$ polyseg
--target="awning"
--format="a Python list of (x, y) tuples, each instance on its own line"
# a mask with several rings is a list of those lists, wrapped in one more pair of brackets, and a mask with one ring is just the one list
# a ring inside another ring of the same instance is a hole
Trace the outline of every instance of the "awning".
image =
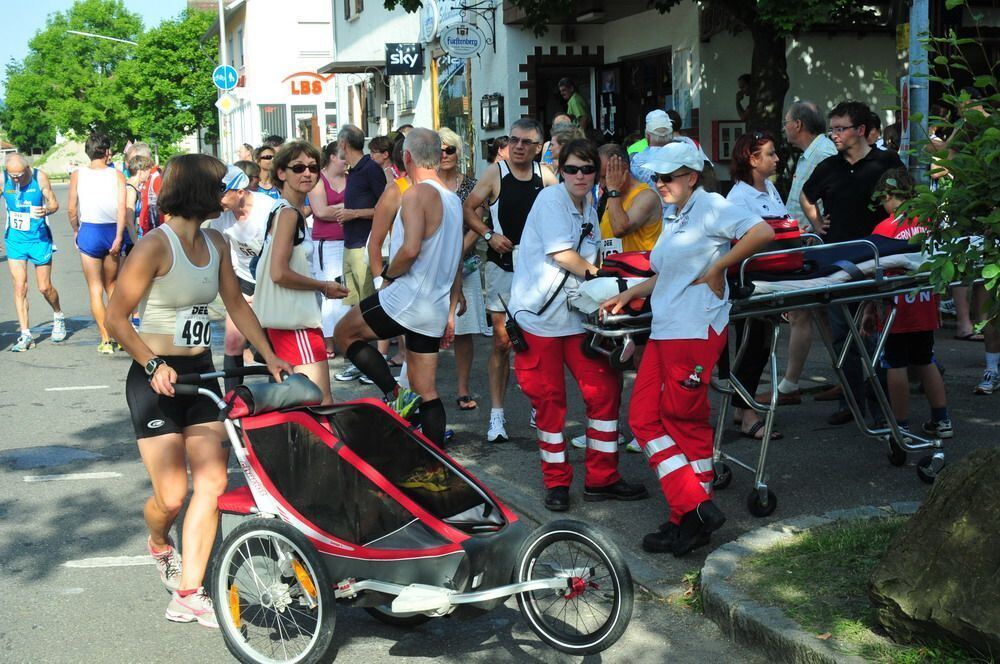
[(332, 74), (365, 73), (374, 70), (380, 71), (385, 69), (385, 60), (365, 60), (363, 61), (337, 61), (329, 63), (318, 69), (318, 73), (325, 74)]

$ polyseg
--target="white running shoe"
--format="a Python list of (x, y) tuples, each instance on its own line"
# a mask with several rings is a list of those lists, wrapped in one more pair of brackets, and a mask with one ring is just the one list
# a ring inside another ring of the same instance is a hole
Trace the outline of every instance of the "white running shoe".
[(503, 413), (491, 412), (489, 428), (487, 434), (487, 441), (491, 443), (506, 442), (510, 439), (505, 429), (505, 418)]
[(153, 551), (152, 547), (151, 538), (147, 538), (147, 550), (156, 562), (156, 566), (162, 583), (171, 592), (178, 590), (179, 588), (181, 573), (181, 558), (180, 554), (173, 545), (173, 541), (170, 542), (167, 550), (159, 553)]
[(65, 340), (67, 336), (67, 330), (64, 316), (60, 318), (54, 318), (52, 326), (52, 330), (50, 336), (50, 340), (57, 343)]
[(643, 451), (641, 447), (638, 443), (636, 438), (633, 438), (626, 446), (626, 451), (632, 453), (640, 453)]
[(989, 395), (1000, 388), (1000, 374), (990, 370), (985, 370), (983, 377), (982, 382), (974, 388), (974, 393), (977, 394)]
[(360, 369), (359, 369), (352, 364), (350, 364), (340, 372), (335, 375), (335, 380), (341, 382), (348, 382), (353, 381), (361, 377), (363, 374)]
[(177, 591), (174, 592), (165, 613), (167, 619), (174, 622), (192, 622), (196, 621), (203, 626), (217, 629), (219, 627), (215, 613), (213, 603), (203, 587), (199, 587), (194, 593), (182, 598)]
[(571, 438), (571, 444), (574, 448), (581, 449), (586, 449), (587, 445), (586, 440), (586, 434)]
[(33, 337), (30, 332), (22, 331), (16, 342), (10, 349), (13, 352), (24, 352), (35, 347), (35, 343)]

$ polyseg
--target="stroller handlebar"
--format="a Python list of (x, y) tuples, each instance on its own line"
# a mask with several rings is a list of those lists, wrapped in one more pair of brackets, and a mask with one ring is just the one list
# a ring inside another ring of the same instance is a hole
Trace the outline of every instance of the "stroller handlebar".
[(263, 376), (270, 376), (270, 370), (264, 365), (257, 366), (225, 369), (202, 374), (196, 373), (182, 374), (178, 376), (174, 386), (179, 386), (185, 384), (192, 386), (205, 380), (221, 378), (234, 378), (258, 375)]

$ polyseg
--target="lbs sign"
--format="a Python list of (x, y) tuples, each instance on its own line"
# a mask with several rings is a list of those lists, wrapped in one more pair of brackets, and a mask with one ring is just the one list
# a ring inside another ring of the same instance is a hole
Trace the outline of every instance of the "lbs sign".
[(423, 56), (423, 48), (421, 44), (411, 43), (386, 43), (386, 75), (417, 75), (422, 74), (424, 69)]
[(474, 25), (467, 23), (459, 23), (451, 26), (442, 32), (439, 38), (442, 49), (449, 55), (456, 58), (469, 58), (480, 53), (486, 45), (486, 38), (481, 29)]

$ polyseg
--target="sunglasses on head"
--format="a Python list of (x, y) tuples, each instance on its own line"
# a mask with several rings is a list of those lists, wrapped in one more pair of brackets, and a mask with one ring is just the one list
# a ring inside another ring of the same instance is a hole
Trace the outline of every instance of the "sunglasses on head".
[(296, 174), (303, 174), (307, 169), (310, 173), (317, 174), (320, 172), (320, 167), (316, 164), (311, 164), (307, 165), (305, 164), (299, 163), (297, 164), (288, 166), (287, 169), (291, 171)]
[(261, 160), (272, 160), (274, 156), (273, 154), (271, 155), (262, 155), (258, 158)]
[(659, 182), (664, 184), (668, 184), (675, 180), (687, 175), (688, 175), (693, 171), (687, 171), (682, 173), (664, 174), (659, 173), (655, 174), (655, 179)]
[(581, 166), (565, 165), (561, 168), (563, 172), (568, 175), (575, 175), (579, 173), (586, 175), (596, 174), (597, 168), (594, 164), (586, 164)]
[(454, 146), (442, 146), (441, 150), (443, 154), (450, 155), (455, 155), (457, 152), (457, 148)]

